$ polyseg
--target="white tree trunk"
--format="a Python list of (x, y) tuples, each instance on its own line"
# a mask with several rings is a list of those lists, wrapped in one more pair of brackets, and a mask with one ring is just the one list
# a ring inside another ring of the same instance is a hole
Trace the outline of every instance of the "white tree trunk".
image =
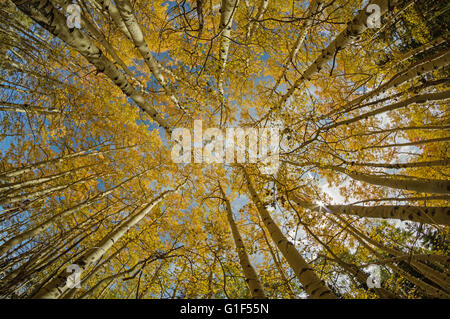
[(220, 190), (222, 195), (222, 199), (225, 201), (225, 205), (227, 213), (227, 217), (232, 233), (233, 238), (236, 248), (240, 262), (241, 267), (245, 277), (245, 280), (249, 287), (250, 292), (252, 297), (256, 299), (265, 299), (266, 297), (264, 290), (259, 280), (256, 272), (248, 257), (243, 241), (233, 217), (233, 214), (230, 203), (223, 190), (221, 186), (219, 185)]
[(281, 75), (279, 76), (273, 89), (274, 92), (278, 87), (281, 81), (285, 76), (290, 64), (293, 63), (296, 56), (305, 39), (307, 34), (311, 28), (314, 20), (314, 17), (321, 8), (322, 8), (323, 4), (318, 0), (312, 0), (306, 12), (305, 13), (304, 18), (306, 19), (302, 26), (302, 29), (298, 35), (294, 44), (284, 65)]
[(221, 17), (220, 21), (219, 30), (221, 30), (221, 43), (219, 57), (218, 80), (218, 87), (222, 100), (224, 95), (223, 78), (227, 62), (230, 43), (231, 29), (233, 19), (239, 3), (239, 0), (222, 0), (220, 12), (221, 12)]
[(450, 225), (450, 207), (422, 207), (405, 205), (401, 206), (388, 205), (372, 206), (344, 205), (326, 205), (322, 207), (312, 203), (304, 201), (295, 196), (290, 196), (295, 203), (304, 208), (319, 212), (326, 212), (335, 214), (354, 215), (362, 217), (394, 219), (407, 220), (429, 224), (435, 224)]
[[(56, 221), (69, 215), (94, 203), (100, 199), (110, 194), (116, 189), (124, 184), (133, 178), (134, 176), (120, 183), (114, 187), (109, 190), (99, 194), (95, 196), (91, 199), (86, 200), (79, 204), (71, 208), (65, 210), (57, 214), (53, 215), (48, 219), (39, 224), (31, 229), (20, 234), (10, 239), (4, 243), (0, 247), (0, 256), (7, 252), (11, 248), (27, 239), (38, 235), (43, 232), (49, 227)], [(142, 175), (143, 173), (139, 174)]]
[(71, 32), (67, 26), (65, 17), (47, 0), (25, 2), (18, 0), (13, 0), (17, 7), (24, 13), (33, 19), (45, 29), (68, 44), (76, 50), (92, 64), (96, 67), (97, 71), (103, 73), (108, 77), (123, 91), (126, 96), (131, 98), (141, 109), (149, 114), (153, 120), (157, 122), (167, 132), (170, 137), (172, 129), (164, 118), (146, 101), (145, 97), (136, 90), (127, 80), (124, 75), (102, 52), (89, 37), (75, 27)]
[(150, 50), (146, 42), (142, 31), (134, 15), (132, 7), (129, 0), (116, 0), (117, 8), (128, 30), (134, 44), (139, 51), (149, 69), (158, 82), (163, 88), (166, 94), (174, 104), (178, 108), (187, 113), (188, 110), (180, 104), (177, 98), (173, 93), (164, 77), (157, 61)]
[(417, 180), (405, 179), (401, 179), (382, 177), (348, 170), (344, 168), (336, 166), (324, 166), (324, 168), (330, 168), (334, 170), (345, 174), (353, 179), (375, 185), (383, 186), (391, 188), (402, 189), (410, 191), (414, 191), (422, 193), (441, 194), (448, 194), (450, 191), (450, 181), (446, 180), (419, 179)]
[[(367, 28), (367, 23), (368, 19), (371, 14), (367, 12), (367, 6), (365, 8), (359, 11), (352, 21), (348, 23), (346, 29), (342, 32), (330, 43), (326, 49), (323, 49), (321, 54), (316, 59), (302, 74), (300, 78), (296, 80), (294, 84), (288, 89), (287, 93), (283, 95), (278, 105), (281, 109), (283, 107), (287, 100), (304, 81), (309, 81), (312, 77), (312, 76), (321, 71), (326, 65), (329, 62), (334, 58), (337, 52), (348, 46), (352, 41), (360, 36)], [(401, 0), (374, 0), (369, 4), (374, 4), (379, 6), (381, 16), (387, 12), (389, 8), (398, 4)]]
[(279, 228), (275, 223), (259, 198), (253, 186), (245, 168), (242, 168), (247, 185), (252, 201), (256, 206), (259, 213), (264, 224), (268, 230), (273, 241), (281, 252), (289, 264), (305, 290), (309, 297), (315, 299), (333, 299), (337, 297), (334, 294), (319, 277), (318, 277), (310, 266), (299, 253), (292, 243), (288, 241)]
[[(143, 209), (137, 214), (133, 216), (130, 216), (116, 227), (113, 231), (103, 238), (96, 246), (92, 248), (75, 262), (73, 263), (80, 267), (81, 271), (85, 271), (90, 266), (99, 260), (105, 253), (111, 247), (126, 233), (134, 226), (142, 220), (156, 205), (160, 203), (163, 198), (174, 190), (170, 190), (164, 192), (153, 200)], [(61, 273), (42, 288), (38, 292), (33, 298), (48, 299), (56, 299), (66, 292), (69, 288), (66, 284), (70, 274), (65, 268)]]
[(379, 114), (405, 107), (415, 104), (424, 104), (431, 101), (435, 101), (446, 100), (450, 98), (450, 90), (441, 92), (418, 95), (414, 96), (402, 101), (384, 106), (369, 112), (356, 116), (355, 116), (350, 119), (341, 121), (325, 127), (324, 126), (323, 130), (331, 129), (339, 126), (346, 125), (360, 121)]
[(436, 56), (433, 56), (411, 66), (393, 76), (389, 81), (383, 84), (377, 88), (352, 100), (343, 107), (343, 109), (347, 110), (353, 106), (358, 104), (367, 99), (377, 96), (391, 88), (394, 88), (407, 81), (411, 81), (429, 72), (437, 70), (446, 67), (450, 62), (450, 51), (449, 50), (442, 52)]

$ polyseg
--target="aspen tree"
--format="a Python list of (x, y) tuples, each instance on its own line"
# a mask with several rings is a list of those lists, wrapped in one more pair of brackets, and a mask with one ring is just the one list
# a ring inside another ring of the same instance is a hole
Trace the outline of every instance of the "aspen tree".
[(313, 270), (295, 248), (291, 242), (289, 242), (275, 223), (259, 198), (252, 184), (249, 176), (245, 168), (242, 167), (242, 169), (251, 198), (257, 208), (262, 220), (268, 231), (273, 241), (286, 259), (304, 288), (310, 297), (316, 299), (332, 299), (336, 297), (329, 289), (324, 282), (319, 279)]
[(291, 196), (294, 202), (302, 207), (318, 212), (348, 215), (355, 215), (361, 217), (408, 220), (418, 222), (430, 224), (435, 224), (450, 225), (450, 209), (447, 207), (428, 207), (393, 205), (367, 206), (349, 205), (326, 205), (322, 206), (301, 200), (295, 196)]
[[(338, 52), (348, 46), (353, 40), (358, 38), (367, 28), (367, 22), (370, 15), (366, 7), (358, 12), (358, 14), (354, 17), (352, 21), (348, 22), (346, 29), (342, 32), (324, 49), (322, 51), (319, 57), (307, 68), (282, 97), (277, 107), (283, 107), (287, 100), (303, 82), (311, 80), (312, 76), (319, 72), (325, 65), (335, 57)], [(377, 5), (380, 9), (379, 11), (380, 15), (384, 15), (389, 9), (397, 5), (400, 1), (375, 0), (370, 3), (372, 5)]]
[[(107, 196), (113, 192), (113, 191), (126, 183), (134, 177), (132, 177), (124, 181), (113, 188), (97, 195), (90, 199), (88, 199), (81, 203), (71, 208), (65, 210), (59, 213), (55, 214), (51, 217), (43, 222), (28, 230), (10, 239), (4, 243), (0, 247), (0, 256), (6, 252), (14, 246), (27, 239), (31, 237), (36, 236), (45, 231), (49, 227), (56, 221), (65, 217), (79, 210), (88, 206), (102, 198)], [(139, 175), (142, 175), (146, 172), (144, 172)]]
[[(174, 191), (172, 190), (164, 192), (160, 195), (156, 197), (137, 214), (126, 219), (113, 230), (109, 235), (105, 237), (94, 247), (75, 262), (74, 264), (80, 267), (83, 272), (85, 270), (91, 265), (99, 260), (107, 250), (111, 247), (128, 231), (145, 217), (157, 205), (169, 194)], [(55, 299), (60, 297), (69, 287), (66, 285), (67, 279), (71, 274), (68, 272), (63, 272), (41, 289), (33, 298), (48, 298)]]
[(145, 40), (144, 36), (140, 27), (134, 16), (130, 2), (127, 0), (117, 0), (116, 3), (118, 7), (117, 8), (124, 22), (135, 45), (141, 54), (150, 71), (157, 80), (176, 107), (186, 112), (188, 111), (185, 107), (181, 105), (177, 98), (171, 91), (166, 80), (163, 75), (159, 65), (157, 61), (154, 57), (149, 48)]
[(245, 248), (244, 243), (234, 220), (233, 214), (232, 210), (231, 205), (221, 185), (219, 184), (219, 189), (221, 193), (222, 198), (224, 201), (227, 214), (227, 218), (231, 228), (234, 242), (239, 258), (242, 270), (247, 280), (245, 280), (249, 287), (250, 292), (253, 298), (258, 299), (266, 298), (263, 288), (258, 278), (258, 276), (253, 266), (250, 261)]
[(93, 43), (91, 39), (82, 32), (75, 28), (71, 33), (65, 22), (66, 21), (59, 11), (55, 9), (49, 1), (45, 1), (45, 8), (36, 2), (36, 6), (29, 2), (23, 3), (20, 1), (14, 1), (19, 9), (34, 19), (44, 28), (66, 42), (77, 50), (91, 63), (97, 68), (98, 72), (104, 73), (108, 77), (123, 91), (125, 95), (131, 98), (140, 108), (146, 112), (162, 127), (170, 134), (171, 130), (169, 125), (153, 107), (146, 102), (144, 97), (128, 82), (124, 76), (112, 62), (106, 58), (100, 49)]

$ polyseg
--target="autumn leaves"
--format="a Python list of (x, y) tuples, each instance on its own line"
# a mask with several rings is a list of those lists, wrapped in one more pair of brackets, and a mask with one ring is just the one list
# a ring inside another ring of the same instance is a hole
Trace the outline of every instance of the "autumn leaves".
[[(0, 107), (4, 157), (0, 163), (0, 228), (3, 236), (0, 246), (1, 295), (46, 298), (92, 297), (181, 298), (285, 298), (414, 298), (449, 296), (447, 242), (449, 220), (448, 87), (449, 52), (446, 36), (439, 34), (440, 20), (433, 15), (446, 13), (439, 1), (372, 1), (364, 7), (361, 1), (238, 1), (230, 0), (167, 2), (168, 1), (77, 1), (81, 9), (80, 29), (67, 27), (65, 15), (66, 1), (15, 1), (10, 15), (0, 18), (0, 32), (9, 60), (0, 76), (3, 103)], [(61, 288), (70, 264), (82, 269), (80, 289)], [(382, 287), (368, 287), (368, 264), (381, 267)], [(383, 17), (380, 30), (372, 27), (368, 19), (379, 13)], [(19, 23), (13, 14), (30, 17), (30, 26)]]

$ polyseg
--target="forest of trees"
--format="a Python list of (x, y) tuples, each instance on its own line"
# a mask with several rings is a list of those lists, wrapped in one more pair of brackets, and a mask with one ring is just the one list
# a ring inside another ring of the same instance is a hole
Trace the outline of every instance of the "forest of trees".
[[(366, 299), (387, 298), (409, 299), (450, 298), (450, 209), (450, 86), (450, 4), (444, 0), (153, 0), (0, 0), (0, 298), (156, 298), (206, 298)], [(176, 128), (193, 129), (194, 120), (201, 120), (204, 128), (279, 128), (279, 168), (268, 175), (262, 161), (238, 163), (175, 163), (170, 152), (177, 141), (171, 137)], [(68, 26), (71, 4), (81, 9), (80, 25)], [(370, 19), (380, 13), (381, 24), (375, 27)], [(76, 272), (80, 280), (71, 286)]]

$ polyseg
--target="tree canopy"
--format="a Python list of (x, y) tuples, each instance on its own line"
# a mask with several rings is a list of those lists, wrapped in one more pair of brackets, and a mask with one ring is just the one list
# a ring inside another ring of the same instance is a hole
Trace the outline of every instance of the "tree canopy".
[[(449, 29), (450, 11), (446, 0), (321, 0), (299, 1), (269, 0), (76, 0), (0, 0), (0, 297), (5, 298), (375, 298), (449, 298), (450, 155), (449, 81), (450, 71)], [(197, 141), (192, 133), (174, 137), (178, 129), (195, 130), (195, 121), (201, 121), (203, 128), (255, 130), (269, 128), (278, 131), (276, 171), (267, 171), (267, 162), (260, 158), (241, 162), (174, 161), (174, 147), (191, 134), (193, 148), (186, 154), (189, 159), (197, 158), (196, 150), (216, 153), (217, 136)], [(77, 273), (76, 285), (69, 285)], [(80, 12), (79, 20), (69, 20)]]

